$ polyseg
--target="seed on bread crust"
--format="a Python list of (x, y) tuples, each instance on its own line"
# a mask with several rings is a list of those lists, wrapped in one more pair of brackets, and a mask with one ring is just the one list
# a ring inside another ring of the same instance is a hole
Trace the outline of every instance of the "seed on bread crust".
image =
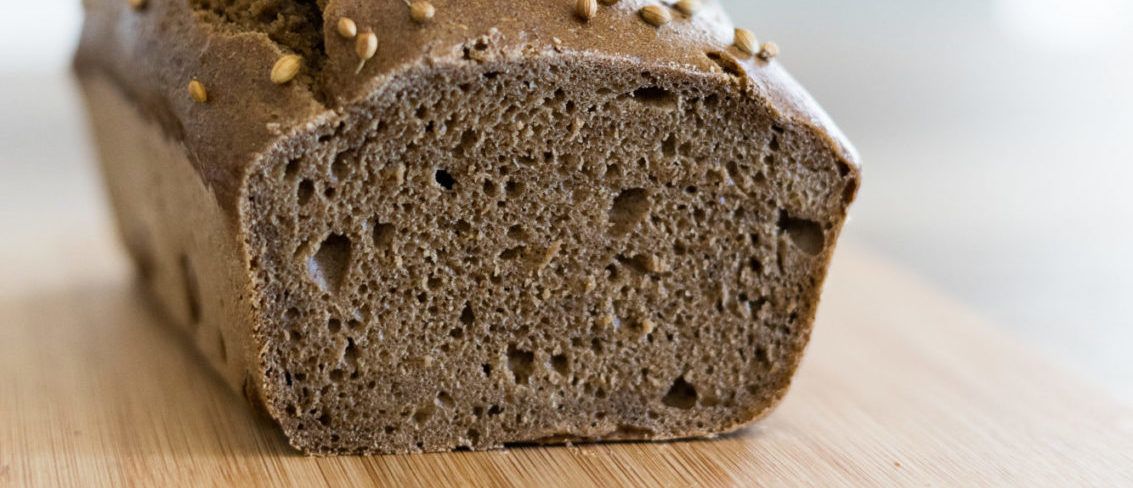
[(756, 36), (749, 30), (742, 28), (735, 29), (734, 42), (735, 46), (741, 51), (749, 56), (757, 54), (758, 50), (757, 46), (759, 45)]
[(655, 5), (650, 5), (640, 9), (640, 15), (646, 22), (655, 27), (660, 27), (671, 22), (673, 17), (667, 8)]
[(414, 0), (409, 5), (411, 19), (418, 23), (426, 23), (433, 19), (435, 15), (435, 7), (430, 2), (423, 0)]
[(357, 38), (355, 48), (355, 52), (359, 58), (364, 61), (371, 59), (376, 53), (378, 46), (378, 40), (376, 35), (372, 32), (365, 32), (358, 35)]
[(586, 21), (592, 19), (597, 13), (598, 7), (597, 0), (577, 0), (575, 12), (578, 17)]
[(188, 93), (193, 100), (198, 103), (207, 103), (209, 98), (206, 88), (203, 83), (193, 78), (189, 83), (187, 87)]
[(294, 79), (298, 74), (302, 67), (302, 56), (291, 54), (279, 58), (272, 68), (270, 77), (272, 82), (278, 85), (286, 84)]
[(765, 60), (770, 60), (776, 57), (780, 54), (780, 49), (777, 43), (773, 42), (767, 42), (763, 44), (759, 53), (759, 57)]
[(700, 0), (679, 0), (674, 6), (674, 8), (686, 16), (690, 17), (696, 14), (702, 7)]
[(336, 29), (339, 35), (344, 38), (351, 39), (355, 37), (358, 31), (356, 23), (351, 19), (347, 17), (341, 17), (337, 23)]

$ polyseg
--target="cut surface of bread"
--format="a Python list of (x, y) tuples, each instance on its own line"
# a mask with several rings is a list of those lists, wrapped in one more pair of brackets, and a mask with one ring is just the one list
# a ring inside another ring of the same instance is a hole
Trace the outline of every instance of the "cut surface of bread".
[[(391, 68), (347, 102), (328, 71), (315, 78), (324, 88), (305, 105), (336, 104), (297, 123), (264, 118), (269, 135), (245, 157), (237, 148), (260, 136), (253, 120), (224, 122), (245, 130), (231, 149), (202, 146), (194, 113), (214, 108), (173, 102), (119, 80), (113, 69), (80, 68), (110, 193), (126, 243), (156, 300), (193, 339), (221, 375), (278, 423), (294, 447), (313, 454), (426, 452), (497, 448), (512, 443), (688, 438), (729, 432), (766, 414), (784, 395), (806, 347), (827, 267), (859, 181), (859, 171), (843, 140), (807, 100), (786, 102), (790, 79), (749, 77), (750, 66), (717, 51), (702, 71), (603, 52), (514, 49), (496, 32), (444, 56)], [(275, 41), (298, 51), (314, 49), (305, 38)], [(209, 162), (216, 150), (239, 164)], [(233, 111), (219, 90), (216, 110)]]

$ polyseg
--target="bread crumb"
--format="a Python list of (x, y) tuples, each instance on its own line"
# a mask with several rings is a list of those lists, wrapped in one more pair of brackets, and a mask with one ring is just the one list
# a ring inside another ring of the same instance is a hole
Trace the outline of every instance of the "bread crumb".
[(398, 163), (391, 166), (387, 166), (383, 172), (385, 181), (396, 186), (401, 186), (405, 184), (406, 170), (404, 163)]
[(550, 244), (544, 253), (541, 259), (537, 265), (537, 271), (540, 272), (548, 265), (561, 250), (562, 242), (561, 240), (556, 240)]
[(617, 318), (612, 314), (607, 313), (602, 315), (598, 318), (597, 324), (600, 328), (605, 329), (616, 328)]
[(650, 318), (646, 318), (641, 321), (640, 326), (642, 335), (647, 335), (651, 333), (655, 330), (656, 326), (654, 322)]

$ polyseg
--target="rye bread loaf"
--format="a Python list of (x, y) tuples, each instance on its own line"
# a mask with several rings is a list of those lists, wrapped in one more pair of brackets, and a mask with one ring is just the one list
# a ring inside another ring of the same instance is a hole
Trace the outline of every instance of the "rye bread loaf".
[(278, 423), (292, 444), (307, 453), (397, 453), (496, 448), (509, 443), (584, 440), (664, 440), (729, 432), (766, 414), (783, 397), (806, 345), (834, 244), (859, 184), (859, 168), (851, 146), (766, 50), (740, 39), (715, 1), (695, 11), (640, 0), (602, 1), (588, 20), (573, 0), (433, 0), (434, 16), (415, 18), (402, 0), (88, 0), (84, 33), (76, 60), (117, 221), (147, 290), (231, 385)]

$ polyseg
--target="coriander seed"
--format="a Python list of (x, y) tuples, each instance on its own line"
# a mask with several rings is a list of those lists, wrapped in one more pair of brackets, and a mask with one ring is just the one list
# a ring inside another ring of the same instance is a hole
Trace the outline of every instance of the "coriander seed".
[(577, 0), (575, 11), (576, 15), (584, 21), (588, 21), (596, 16), (598, 7), (597, 0)]
[(765, 60), (770, 60), (776, 57), (780, 54), (780, 49), (778, 45), (774, 42), (767, 42), (763, 44), (759, 53), (759, 57)]
[(202, 104), (208, 102), (208, 94), (204, 84), (194, 78), (189, 83), (187, 88), (189, 96), (196, 102)]
[(640, 15), (646, 22), (655, 27), (660, 27), (671, 22), (672, 20), (672, 16), (668, 9), (664, 7), (655, 5), (650, 5), (640, 9)]
[(294, 79), (298, 74), (302, 67), (302, 56), (291, 54), (279, 58), (272, 68), (270, 77), (272, 82), (278, 85), (286, 84)]
[(365, 32), (358, 34), (356, 42), (355, 49), (356, 55), (363, 61), (367, 61), (375, 56), (378, 46), (378, 40), (376, 35), (372, 32)]
[(351, 39), (355, 37), (358, 31), (356, 23), (351, 19), (347, 17), (343, 17), (338, 20), (336, 28), (339, 35), (344, 38)]
[(429, 2), (425, 0), (413, 0), (409, 5), (411, 19), (418, 23), (425, 23), (431, 21), (435, 14), (435, 7)]
[(755, 35), (749, 30), (742, 28), (735, 29), (734, 42), (735, 45), (739, 50), (748, 55), (755, 55), (758, 51), (758, 41)]
[(691, 17), (701, 10), (702, 6), (700, 0), (679, 0), (673, 7), (684, 15)]

